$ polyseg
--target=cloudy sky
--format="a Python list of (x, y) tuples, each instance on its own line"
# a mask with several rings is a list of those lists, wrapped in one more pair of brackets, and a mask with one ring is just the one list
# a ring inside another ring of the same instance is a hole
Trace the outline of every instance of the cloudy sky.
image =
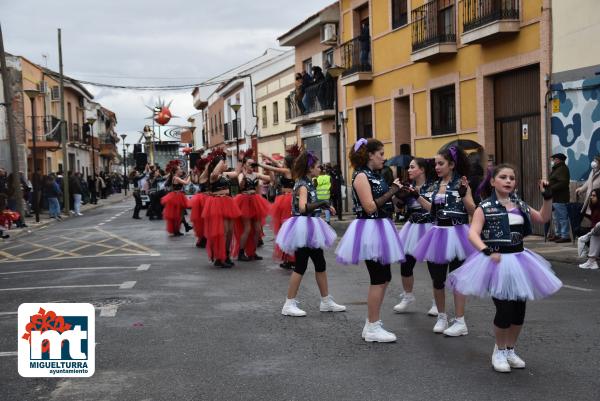
[[(62, 28), (64, 73), (80, 80), (121, 85), (167, 85), (197, 83), (217, 75), (260, 55), (268, 48), (278, 48), (276, 38), (307, 17), (334, 1), (332, 0), (262, 0), (258, 1), (238, 0), (105, 0), (101, 1), (63, 0), (0, 0), (0, 17), (6, 50), (58, 71), (57, 28)], [(89, 87), (98, 102), (117, 113), (119, 133), (128, 133), (128, 142), (133, 142), (133, 136), (149, 121), (144, 119), (152, 113), (144, 106), (153, 104), (159, 96), (172, 101), (172, 113), (183, 118), (172, 122), (186, 124), (185, 118), (194, 112), (190, 90), (175, 92), (142, 92)]]

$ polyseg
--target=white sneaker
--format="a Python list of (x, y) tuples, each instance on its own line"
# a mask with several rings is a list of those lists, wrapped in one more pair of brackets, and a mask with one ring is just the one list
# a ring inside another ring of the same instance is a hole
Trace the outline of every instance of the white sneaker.
[(434, 300), (433, 302), (432, 300), (432, 306), (427, 313), (429, 316), (433, 316), (434, 317), (438, 316), (438, 310), (436, 305)]
[(75, 215), (75, 211), (71, 210), (70, 209), (70, 213), (73, 215)]
[(287, 299), (282, 309), (282, 314), (288, 316), (292, 316), (297, 317), (306, 316), (306, 312), (302, 310), (298, 307), (298, 302), (294, 299)]
[(507, 355), (506, 350), (498, 350), (496, 345), (492, 355), (492, 364), (494, 369), (498, 372), (511, 372), (511, 368), (507, 359)]
[(433, 329), (434, 334), (435, 333), (443, 333), (448, 327), (448, 322), (447, 315), (444, 313), (439, 313), (437, 317), (437, 321)]
[(585, 260), (587, 261), (583, 263), (578, 265), (580, 269), (589, 269), (592, 263), (592, 260), (588, 259), (589, 260)]
[(466, 335), (468, 334), (468, 330), (463, 318), (458, 319), (458, 318), (455, 319), (453, 323), (450, 327), (443, 331), (444, 335), (448, 336), (455, 337)]
[(369, 323), (368, 318), (365, 320), (365, 324), (362, 331), (362, 338), (364, 339), (366, 336), (367, 331)]
[(79, 212), (77, 212), (76, 215), (79, 216), (83, 216), (83, 214)]
[(329, 295), (321, 299), (320, 306), (320, 311), (323, 312), (341, 312), (346, 310), (346, 306), (340, 305), (336, 303), (331, 295)]
[(383, 328), (383, 324), (381, 320), (373, 323), (368, 323), (367, 331), (365, 335), (365, 341), (370, 342), (392, 342), (396, 341), (397, 337), (392, 332), (387, 331)]
[(508, 363), (511, 368), (521, 369), (525, 368), (526, 364), (525, 363), (516, 353), (514, 349), (515, 348), (511, 349), (507, 349), (506, 352), (506, 358)]
[(593, 261), (589, 266), (588, 269), (594, 270), (599, 269), (599, 267), (597, 261)]
[(408, 312), (412, 310), (415, 302), (416, 300), (415, 296), (411, 293), (406, 294), (406, 292), (403, 297), (399, 303), (393, 307), (394, 312), (399, 313), (403, 313)]

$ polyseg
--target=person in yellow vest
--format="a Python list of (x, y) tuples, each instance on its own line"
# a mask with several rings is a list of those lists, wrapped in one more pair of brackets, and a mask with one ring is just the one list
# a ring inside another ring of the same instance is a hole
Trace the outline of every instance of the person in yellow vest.
[[(324, 167), (321, 165), (320, 175), (316, 177), (315, 182), (316, 180), (317, 199), (320, 201), (330, 201), (331, 193), (331, 178)], [(331, 212), (325, 207), (325, 221), (330, 225)]]

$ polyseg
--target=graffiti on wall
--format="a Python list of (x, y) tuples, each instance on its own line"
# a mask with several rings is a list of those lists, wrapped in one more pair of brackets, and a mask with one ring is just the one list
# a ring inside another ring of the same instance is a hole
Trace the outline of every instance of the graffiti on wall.
[(563, 153), (567, 155), (567, 162), (572, 180), (585, 180), (590, 173), (590, 163), (596, 155), (600, 155), (600, 76), (595, 78), (562, 83), (551, 85), (552, 97), (551, 103), (553, 107), (551, 122), (552, 144), (552, 153)]

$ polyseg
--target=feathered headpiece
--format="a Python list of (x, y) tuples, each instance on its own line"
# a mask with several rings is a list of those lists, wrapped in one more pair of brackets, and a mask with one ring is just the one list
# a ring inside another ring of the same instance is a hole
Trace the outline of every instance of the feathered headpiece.
[(195, 166), (199, 171), (203, 171), (208, 163), (209, 162), (208, 158), (198, 158), (196, 161)]
[(286, 149), (286, 153), (290, 156), (295, 159), (296, 158), (300, 155), (301, 151), (300, 146), (299, 148), (298, 144), (295, 144), (290, 146)]
[(215, 148), (210, 152), (206, 158), (208, 163), (212, 162), (214, 159), (218, 157), (224, 160), (226, 159), (226, 154), (222, 148), (216, 147), (218, 148)]
[(241, 160), (245, 159), (249, 159), (253, 158), (254, 154), (254, 149), (252, 148), (250, 148), (240, 153), (241, 156)]
[(180, 160), (175, 159), (170, 161), (169, 161), (165, 168), (165, 171), (169, 174), (170, 174), (177, 170), (180, 166)]

